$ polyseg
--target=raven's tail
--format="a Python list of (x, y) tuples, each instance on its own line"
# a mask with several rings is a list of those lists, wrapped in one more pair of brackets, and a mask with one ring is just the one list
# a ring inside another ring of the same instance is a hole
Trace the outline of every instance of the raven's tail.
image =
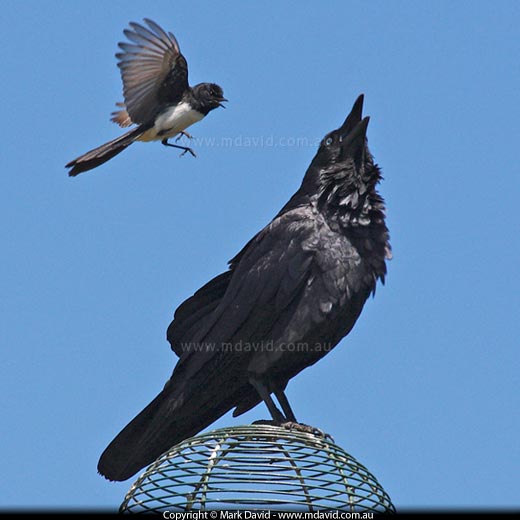
[(131, 144), (149, 128), (142, 125), (133, 129), (119, 137), (100, 146), (92, 150), (69, 162), (65, 167), (71, 169), (68, 173), (69, 176), (75, 176), (81, 173), (92, 169), (102, 164), (121, 152)]
[(103, 452), (98, 463), (98, 472), (110, 480), (121, 481), (129, 478), (142, 468), (153, 462), (163, 453), (179, 442), (196, 434), (208, 426), (232, 408), (231, 395), (221, 389), (219, 394), (214, 392), (209, 381), (197, 391), (176, 391), (170, 380), (160, 394), (122, 430)]

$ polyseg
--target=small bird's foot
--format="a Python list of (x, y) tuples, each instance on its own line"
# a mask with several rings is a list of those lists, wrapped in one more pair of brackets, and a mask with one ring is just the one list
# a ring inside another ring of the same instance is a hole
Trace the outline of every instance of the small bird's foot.
[(190, 148), (189, 147), (185, 147), (182, 152), (179, 156), (180, 157), (184, 156), (188, 151), (193, 157), (196, 157), (196, 155), (194, 151)]
[(167, 146), (183, 150), (179, 157), (181, 157), (187, 153), (188, 151), (193, 157), (197, 157), (195, 153), (191, 148), (179, 145), (173, 144), (168, 142), (168, 139), (164, 139), (160, 142), (165, 146)]
[(314, 435), (334, 442), (333, 437), (329, 434), (316, 427), (311, 426), (306, 424), (292, 421), (285, 421), (281, 422), (273, 420), (258, 420), (251, 423), (254, 425), (268, 425), (282, 427), (290, 431), (297, 431)]
[(190, 140), (193, 139), (193, 136), (187, 132), (183, 131), (180, 131), (178, 135), (175, 140), (177, 143), (183, 136)]

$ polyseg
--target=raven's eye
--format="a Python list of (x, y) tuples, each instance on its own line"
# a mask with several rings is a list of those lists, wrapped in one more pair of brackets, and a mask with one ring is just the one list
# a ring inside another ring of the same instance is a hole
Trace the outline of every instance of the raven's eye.
[(332, 137), (328, 137), (325, 141), (325, 145), (330, 146), (332, 144), (333, 140), (333, 138)]

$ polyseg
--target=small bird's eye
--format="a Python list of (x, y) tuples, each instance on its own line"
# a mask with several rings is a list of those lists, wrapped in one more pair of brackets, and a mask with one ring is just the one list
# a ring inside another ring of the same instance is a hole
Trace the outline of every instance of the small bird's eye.
[(330, 146), (332, 144), (333, 140), (333, 138), (332, 137), (328, 137), (325, 141), (325, 145)]

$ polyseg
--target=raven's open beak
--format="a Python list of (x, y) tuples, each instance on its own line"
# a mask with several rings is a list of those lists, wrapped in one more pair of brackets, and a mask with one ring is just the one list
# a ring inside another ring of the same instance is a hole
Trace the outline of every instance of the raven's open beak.
[(354, 104), (351, 111), (340, 128), (342, 155), (345, 157), (362, 157), (365, 149), (367, 127), (369, 122), (369, 117), (362, 118), (362, 112), (364, 95), (362, 93), (357, 99)]
[(338, 129), (343, 138), (347, 137), (350, 132), (355, 128), (357, 124), (361, 121), (363, 105), (364, 96), (362, 93), (357, 99), (354, 104), (351, 111), (344, 122), (342, 126)]
[(226, 106), (221, 103), (224, 102), (228, 102), (228, 99), (224, 98), (220, 98), (218, 99), (219, 103), (219, 106), (223, 108), (226, 108)]
[(366, 148), (366, 133), (370, 117), (367, 116), (357, 123), (354, 127), (349, 130), (347, 134), (343, 134), (341, 138), (341, 154), (343, 158), (352, 157), (358, 166), (362, 164)]
[(367, 116), (354, 126), (354, 128), (350, 130), (347, 134), (342, 136), (342, 147), (348, 146), (348, 145), (357, 141), (361, 141), (364, 142), (369, 121), (370, 118)]

